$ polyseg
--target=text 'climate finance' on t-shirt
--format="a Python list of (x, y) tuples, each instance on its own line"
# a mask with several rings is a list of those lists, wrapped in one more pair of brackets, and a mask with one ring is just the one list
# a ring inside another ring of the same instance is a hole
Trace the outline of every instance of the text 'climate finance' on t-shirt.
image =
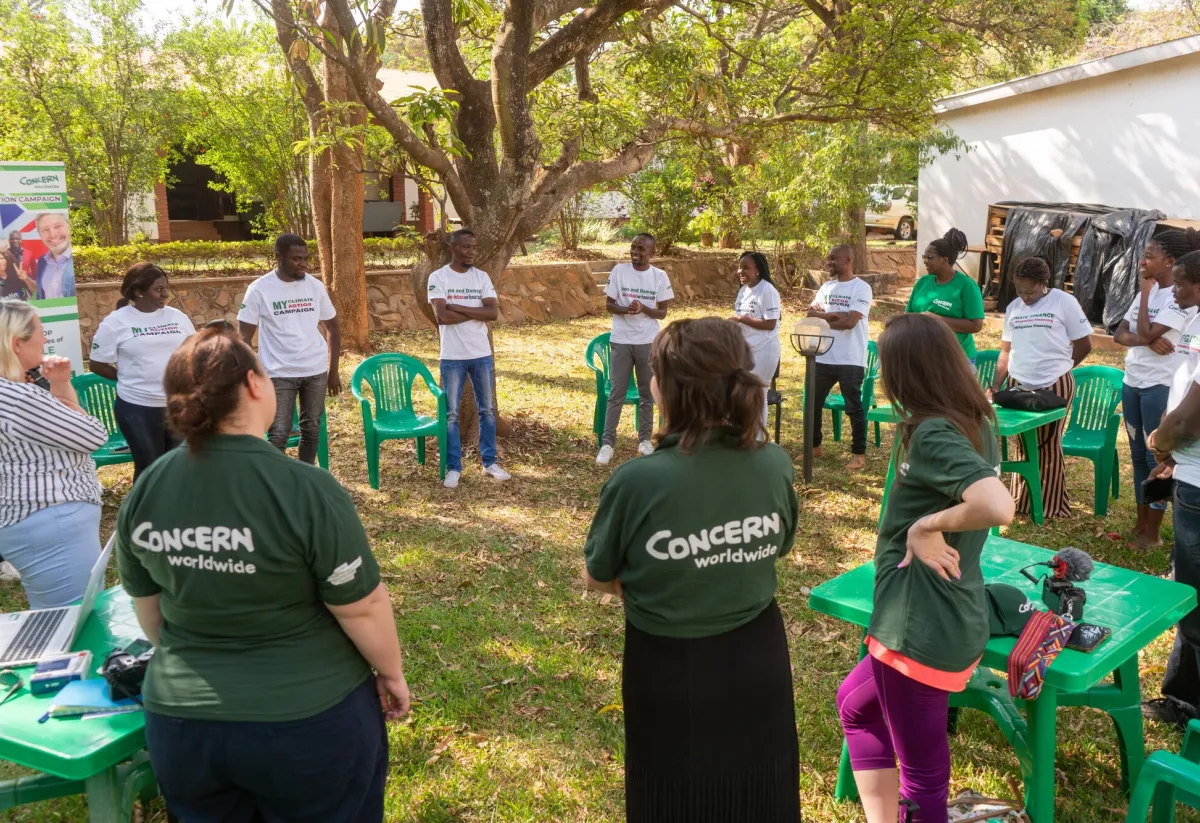
[[(778, 292), (771, 282), (761, 279), (754, 286), (742, 285), (735, 299), (735, 314), (761, 320), (779, 320), (781, 316), (781, 300)], [(744, 323), (738, 325), (752, 351), (760, 351), (769, 347), (780, 347), (778, 322), (774, 330), (766, 331), (752, 328)]]
[[(634, 300), (651, 309), (658, 309), (658, 303), (673, 299), (674, 295), (667, 273), (651, 265), (641, 272), (628, 263), (619, 263), (611, 269), (604, 293), (622, 308), (627, 308)], [(652, 343), (659, 330), (659, 321), (644, 314), (613, 314), (610, 343), (634, 345), (640, 345)]]
[[(1177, 351), (1167, 355), (1160, 355), (1147, 346), (1130, 346), (1126, 353), (1124, 383), (1138, 389), (1161, 385), (1171, 385), (1176, 369), (1181, 361), (1181, 354)], [(1181, 309), (1175, 300), (1174, 286), (1164, 289), (1154, 282), (1148, 298), (1148, 316), (1151, 324), (1161, 324), (1169, 329), (1161, 336), (1173, 343), (1178, 343), (1182, 330), (1196, 313), (1196, 308)], [(1130, 331), (1136, 335), (1141, 299), (1140, 292), (1135, 298), (1124, 318), (1128, 322)]]
[(1023, 386), (1031, 388), (1048, 388), (1074, 367), (1072, 342), (1088, 336), (1093, 332), (1090, 323), (1076, 299), (1062, 290), (1052, 288), (1033, 305), (1028, 305), (1020, 298), (1013, 299), (1006, 311), (1002, 340), (1011, 343), (1009, 363), (1009, 375)]
[(142, 312), (132, 305), (127, 305), (106, 316), (94, 335), (90, 359), (117, 367), (117, 395), (130, 404), (148, 407), (165, 407), (167, 400), (163, 384), (166, 366), (173, 353), (195, 330), (189, 317), (182, 312), (169, 306), (152, 312)]
[(857, 312), (862, 318), (853, 328), (846, 330), (831, 330), (833, 341), (829, 350), (816, 358), (818, 363), (833, 365), (845, 365), (865, 367), (867, 362), (868, 318), (873, 301), (873, 293), (870, 285), (860, 278), (856, 277), (844, 282), (834, 279), (825, 282), (819, 289), (813, 303), (822, 311), (829, 313), (842, 313)]
[(329, 350), (319, 326), (320, 322), (331, 320), (337, 315), (323, 282), (309, 275), (286, 283), (273, 270), (252, 283), (247, 290), (237, 320), (258, 326), (258, 355), (270, 377), (295, 378), (316, 376), (327, 372), (329, 367)]
[[(458, 272), (448, 265), (437, 270), (430, 275), (427, 288), (427, 299), (431, 303), (436, 299), (444, 300), (449, 305), (458, 305), (469, 308), (482, 308), (484, 299), (495, 299), (497, 294), (487, 272), (472, 266), (465, 272)], [(491, 356), (492, 352), (488, 336), (487, 322), (472, 319), (459, 324), (439, 325), (440, 360), (473, 360)]]

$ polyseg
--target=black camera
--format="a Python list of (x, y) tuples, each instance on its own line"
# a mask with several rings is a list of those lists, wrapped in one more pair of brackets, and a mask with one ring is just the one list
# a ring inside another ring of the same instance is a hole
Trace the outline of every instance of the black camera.
[(148, 665), (154, 653), (152, 648), (139, 656), (135, 657), (123, 650), (114, 650), (107, 655), (100, 672), (108, 684), (113, 700), (130, 698), (141, 704), (140, 696)]

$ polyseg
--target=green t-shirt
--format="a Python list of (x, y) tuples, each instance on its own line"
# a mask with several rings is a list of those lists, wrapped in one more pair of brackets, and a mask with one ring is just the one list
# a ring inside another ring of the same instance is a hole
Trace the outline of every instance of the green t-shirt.
[(133, 598), (159, 595), (163, 621), (160, 640), (144, 684), (146, 708), (165, 715), (201, 719), (279, 721), (307, 718), (337, 704), (369, 675), (369, 666), (324, 604), (343, 605), (359, 601), (378, 587), (379, 570), (349, 495), (329, 473), (284, 456), (262, 439), (249, 436), (215, 436), (194, 455), (185, 447), (169, 452), (141, 475), (119, 511), (116, 550), (122, 585)]
[(897, 568), (906, 555), (908, 528), (922, 517), (960, 504), (964, 490), (982, 478), (1000, 476), (999, 447), (990, 425), (984, 427), (982, 456), (959, 430), (943, 417), (923, 420), (911, 436), (907, 453), (901, 456), (879, 530), (875, 556), (876, 571), (873, 612), (868, 633), (884, 647), (939, 671), (962, 672), (979, 658), (989, 638), (989, 621), (980, 561), (988, 530), (944, 534), (947, 543), (959, 552), (961, 580), (945, 580), (914, 557), (906, 568)]
[(750, 621), (772, 602), (777, 586), (775, 560), (791, 549), (798, 514), (791, 458), (774, 443), (747, 450), (736, 449), (737, 435), (729, 429), (715, 429), (704, 444), (684, 455), (678, 447), (678, 435), (666, 437), (653, 454), (622, 464), (605, 483), (585, 546), (587, 570), (595, 580), (622, 580), (626, 617), (635, 627), (655, 635), (679, 638), (708, 637), (728, 632)]
[[(918, 279), (914, 285), (906, 311), (916, 313), (928, 311), (943, 317), (966, 319), (983, 319), (985, 315), (981, 291), (978, 285), (969, 276), (957, 271), (954, 276), (947, 284), (939, 284), (935, 275), (927, 274)], [(969, 360), (976, 358), (976, 349), (973, 334), (955, 333)]]

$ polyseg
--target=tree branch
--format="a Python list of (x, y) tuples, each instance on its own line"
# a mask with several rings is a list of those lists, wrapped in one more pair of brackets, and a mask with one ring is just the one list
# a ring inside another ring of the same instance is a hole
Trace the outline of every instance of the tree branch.
[(298, 36), (300, 31), (292, 14), (288, 0), (271, 0), (270, 12), (275, 24), (276, 39), (282, 50), (291, 74), (300, 92), (306, 109), (310, 117), (316, 116), (325, 100), (321, 87), (306, 59), (297, 53)]
[(445, 89), (456, 89), (465, 95), (473, 84), (480, 82), (473, 77), (464, 60), (457, 44), (458, 35), (454, 21), (454, 15), (451, 0), (421, 0), (421, 12), (425, 30), (425, 41), (430, 63), (441, 87)]
[(655, 8), (660, 13), (672, 4), (672, 0), (600, 0), (596, 5), (583, 10), (568, 23), (545, 40), (530, 56), (526, 76), (527, 81), (526, 90), (532, 90), (569, 62), (579, 51), (590, 51), (622, 16), (628, 12)]
[(492, 101), (500, 138), (504, 170), (517, 173), (520, 178), (527, 178), (532, 174), (539, 152), (537, 148), (538, 143), (528, 105), (525, 72), (532, 34), (533, 10), (532, 0), (507, 0), (503, 16), (494, 40), (492, 55)]

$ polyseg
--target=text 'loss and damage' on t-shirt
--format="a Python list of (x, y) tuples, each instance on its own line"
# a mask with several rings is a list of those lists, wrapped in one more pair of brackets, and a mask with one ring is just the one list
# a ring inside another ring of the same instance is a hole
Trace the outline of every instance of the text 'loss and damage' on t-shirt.
[(654, 454), (620, 465), (603, 487), (585, 547), (587, 570), (594, 579), (604, 582), (621, 579), (626, 617), (635, 627), (655, 635), (680, 638), (708, 637), (731, 631), (755, 618), (772, 600), (777, 586), (775, 561), (792, 548), (798, 510), (790, 455), (773, 443), (750, 449), (737, 449), (737, 432), (724, 428), (713, 430), (706, 442), (685, 455), (678, 447), (678, 434), (665, 437)]
[(876, 573), (873, 610), (868, 634), (886, 648), (928, 667), (947, 672), (960, 672), (979, 659), (990, 634), (980, 560), (988, 530), (944, 534), (945, 541), (959, 553), (960, 579), (946, 581), (916, 558), (904, 568), (897, 567), (907, 554), (908, 530), (918, 519), (961, 503), (964, 491), (979, 480), (1000, 475), (1000, 450), (990, 424), (981, 431), (983, 454), (951, 423), (942, 417), (923, 420), (910, 437), (908, 448), (901, 456), (878, 533), (875, 557)]
[[(472, 266), (465, 272), (457, 272), (448, 264), (430, 275), (427, 288), (427, 299), (431, 304), (435, 299), (443, 300), (449, 305), (457, 305), (469, 308), (482, 308), (484, 299), (494, 299), (498, 296), (487, 273)], [(457, 324), (439, 325), (440, 347), (440, 360), (471, 360), (492, 356), (492, 351), (488, 336), (487, 322), (473, 319)]]
[(285, 457), (260, 437), (212, 436), (195, 455), (185, 448), (171, 451), (143, 473), (121, 507), (117, 527), (117, 556), (122, 585), (133, 598), (159, 595), (163, 621), (160, 640), (144, 684), (146, 708), (167, 716), (232, 721), (283, 721), (307, 718), (337, 704), (369, 675), (369, 666), (324, 604), (344, 605), (362, 600), (379, 586), (379, 570), (350, 496), (329, 473)]
[(1061, 290), (1052, 288), (1033, 305), (1027, 305), (1019, 296), (1007, 307), (1001, 341), (1012, 343), (1008, 365), (1009, 376), (1027, 388), (1043, 388), (1051, 386), (1061, 377), (1073, 368), (1072, 342), (1089, 336), (1093, 330), (1077, 299)]
[(142, 312), (132, 305), (127, 305), (105, 316), (94, 336), (90, 359), (115, 366), (117, 370), (117, 395), (128, 403), (148, 407), (165, 407), (167, 400), (163, 382), (167, 363), (174, 352), (195, 330), (189, 317), (182, 312), (169, 306), (152, 312)]
[[(657, 309), (660, 303), (675, 298), (667, 273), (653, 266), (641, 271), (637, 270), (629, 263), (619, 263), (612, 268), (605, 289), (605, 294), (623, 308), (627, 308), (634, 300), (651, 309)], [(652, 343), (659, 330), (659, 321), (644, 314), (613, 314), (610, 344), (642, 345)]]
[(830, 330), (834, 340), (829, 350), (824, 354), (817, 356), (816, 361), (822, 364), (859, 366), (865, 368), (867, 362), (868, 318), (873, 300), (873, 294), (870, 285), (860, 278), (856, 277), (844, 282), (834, 279), (827, 281), (819, 288), (812, 305), (827, 313), (842, 313), (857, 312), (862, 318), (853, 328), (846, 330)]
[[(1132, 387), (1142, 389), (1158, 385), (1170, 385), (1177, 368), (1184, 358), (1178, 350), (1172, 354), (1162, 355), (1155, 352), (1148, 346), (1130, 346), (1126, 353), (1124, 382)], [(1154, 282), (1148, 297), (1148, 317), (1151, 324), (1159, 324), (1168, 328), (1162, 337), (1174, 344), (1178, 342), (1183, 329), (1197, 312), (1195, 308), (1181, 309), (1175, 300), (1174, 287), (1163, 288)], [(1136, 335), (1142, 295), (1138, 294), (1123, 319), (1128, 322), (1130, 331)]]
[(327, 372), (329, 367), (329, 350), (319, 327), (319, 322), (332, 320), (337, 314), (323, 283), (310, 275), (288, 282), (282, 281), (274, 270), (250, 284), (238, 314), (238, 321), (258, 326), (258, 354), (269, 376), (275, 378), (292, 378), (313, 377)]

